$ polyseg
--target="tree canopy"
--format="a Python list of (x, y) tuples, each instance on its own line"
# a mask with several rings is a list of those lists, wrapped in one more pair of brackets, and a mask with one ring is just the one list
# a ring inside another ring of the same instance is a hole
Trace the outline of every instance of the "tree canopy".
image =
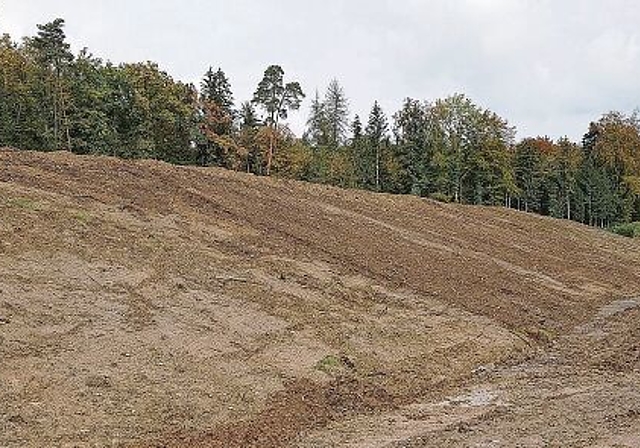
[(348, 96), (336, 78), (311, 98), (306, 130), (300, 139), (285, 124), (291, 113), (301, 108), (305, 95), (299, 82), (285, 80), (285, 70), (279, 65), (268, 65), (251, 99), (236, 103), (231, 82), (223, 70), (209, 64), (198, 87), (178, 81), (153, 62), (116, 64), (97, 58), (87, 48), (74, 55), (66, 38), (63, 18), (38, 26), (35, 35), (15, 43), (9, 35), (0, 36), (0, 145), (35, 150), (68, 150), (81, 154), (102, 154), (134, 158), (155, 158), (174, 163), (224, 167), (264, 175), (274, 175), (373, 191), (407, 194), (466, 204), (499, 205), (605, 227), (640, 219), (640, 117), (637, 113), (607, 112), (586, 126), (582, 142), (538, 136), (515, 140), (515, 128), (504, 118), (461, 94), (430, 100), (406, 98), (398, 111), (387, 115), (378, 101), (374, 101), (367, 117), (351, 116)]

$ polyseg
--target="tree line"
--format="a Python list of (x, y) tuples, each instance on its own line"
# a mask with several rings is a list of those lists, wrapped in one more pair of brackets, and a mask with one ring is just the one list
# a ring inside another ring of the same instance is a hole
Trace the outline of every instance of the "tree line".
[(228, 78), (222, 69), (207, 69), (198, 87), (175, 80), (153, 62), (118, 64), (103, 61), (85, 49), (74, 55), (67, 42), (62, 18), (39, 26), (36, 35), (15, 43), (8, 34), (0, 37), (0, 145), (35, 150), (67, 150), (80, 154), (101, 154), (130, 158), (153, 158), (179, 164), (223, 167), (229, 169), (390, 193), (409, 194), (457, 203), (503, 206), (604, 227), (640, 220), (640, 116), (611, 111), (590, 124), (582, 142), (576, 143), (564, 138), (555, 141), (543, 136), (515, 141), (516, 129), (500, 116), (459, 94), (433, 101), (405, 100), (400, 110), (388, 116), (375, 101), (367, 117), (351, 116), (348, 99), (340, 83), (334, 79), (323, 92), (316, 91), (312, 98), (305, 133), (298, 139), (285, 124), (290, 112), (299, 109), (305, 95), (298, 81), (287, 80), (283, 69), (277, 65), (268, 66), (251, 99), (237, 104)]

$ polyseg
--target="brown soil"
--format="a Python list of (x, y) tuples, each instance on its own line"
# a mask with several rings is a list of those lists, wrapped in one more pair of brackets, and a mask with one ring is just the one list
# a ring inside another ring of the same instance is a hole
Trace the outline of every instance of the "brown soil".
[(175, 167), (164, 163), (0, 150), (0, 447), (228, 447), (619, 446), (640, 447), (640, 251), (640, 243), (580, 225), (501, 209), (447, 205), (421, 199), (352, 191), (210, 169)]

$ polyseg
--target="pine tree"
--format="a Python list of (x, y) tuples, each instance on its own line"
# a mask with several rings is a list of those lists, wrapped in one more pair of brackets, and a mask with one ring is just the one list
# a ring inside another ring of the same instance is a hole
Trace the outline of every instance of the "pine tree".
[(366, 168), (366, 176), (365, 184), (375, 188), (376, 191), (381, 191), (382, 185), (382, 159), (384, 147), (387, 140), (388, 122), (386, 117), (382, 109), (376, 100), (369, 116), (368, 123), (365, 131), (367, 150), (367, 154), (365, 158)]
[(327, 128), (328, 136), (328, 145), (336, 149), (345, 142), (349, 124), (349, 112), (348, 101), (341, 86), (337, 80), (333, 79), (330, 83), (327, 89), (323, 105), (323, 110)]
[(229, 81), (225, 73), (219, 68), (214, 72), (211, 66), (205, 74), (201, 84), (201, 98), (204, 100), (213, 102), (218, 105), (221, 109), (231, 117), (235, 116), (233, 110), (234, 102), (233, 95)]
[(518, 204), (518, 209), (527, 212), (533, 212), (540, 213), (541, 201), (540, 197), (545, 177), (542, 158), (543, 154), (541, 147), (552, 145), (552, 142), (547, 138), (540, 137), (535, 139), (531, 138), (525, 139), (518, 144), (515, 149), (514, 169), (516, 178), (516, 184), (519, 190), (517, 198)]
[(557, 142), (558, 152), (556, 162), (556, 176), (558, 187), (557, 212), (553, 214), (559, 217), (563, 217), (570, 220), (573, 218), (573, 212), (576, 203), (578, 174), (582, 160), (582, 154), (580, 148), (566, 137), (561, 139)]
[(307, 122), (307, 128), (304, 135), (304, 140), (316, 148), (327, 145), (329, 140), (327, 129), (328, 129), (325, 105), (320, 99), (318, 91), (316, 89), (315, 97), (311, 100), (310, 113)]
[(266, 175), (270, 175), (277, 137), (279, 121), (287, 119), (289, 111), (294, 110), (298, 110), (302, 101), (305, 96), (298, 82), (294, 82), (284, 83), (284, 71), (279, 65), (273, 65), (266, 68), (263, 78), (260, 82), (254, 94), (252, 102), (260, 106), (266, 113), (266, 123), (270, 131), (269, 143), (267, 157)]
[(360, 142), (363, 136), (363, 129), (361, 121), (359, 115), (356, 114), (352, 123), (351, 127), (352, 143)]
[(350, 127), (351, 133), (351, 138), (348, 145), (350, 160), (355, 177), (354, 184), (355, 188), (366, 188), (366, 183), (365, 183), (367, 167), (366, 158), (366, 147), (365, 138), (363, 133), (363, 129), (360, 117), (356, 114)]
[(36, 59), (43, 69), (49, 73), (47, 82), (49, 93), (52, 118), (51, 122), (53, 133), (52, 139), (54, 149), (61, 149), (66, 142), (67, 149), (72, 150), (70, 131), (68, 120), (68, 114), (70, 97), (64, 78), (65, 72), (73, 60), (73, 55), (70, 50), (70, 46), (66, 41), (66, 36), (64, 32), (65, 21), (59, 18), (47, 24), (37, 25), (38, 33), (35, 37), (26, 40), (28, 46), (34, 51)]
[(234, 104), (233, 96), (228, 78), (220, 67), (215, 72), (211, 66), (201, 80), (201, 91), (199, 101), (201, 141), (199, 145), (199, 160), (202, 165), (208, 165), (211, 161), (218, 166), (232, 168), (238, 164), (239, 148), (235, 141), (234, 119), (235, 115), (233, 108)]
[(394, 131), (400, 164), (409, 184), (406, 192), (417, 195), (426, 194), (429, 188), (428, 181), (431, 157), (427, 138), (428, 134), (428, 128), (426, 118), (429, 105), (423, 105), (419, 101), (407, 98), (404, 103), (402, 109), (394, 115)]
[(251, 102), (245, 102), (241, 104), (239, 113), (240, 117), (239, 134), (239, 144), (246, 149), (246, 171), (258, 174), (262, 174), (262, 169), (263, 161), (260, 155), (259, 146), (257, 140), (258, 129), (261, 123)]
[(240, 111), (240, 129), (254, 129), (258, 127), (261, 123), (255, 110), (251, 102), (248, 101), (241, 104)]
[(64, 32), (65, 21), (59, 17), (52, 22), (41, 25), (37, 25), (38, 30), (38, 35), (28, 40), (33, 49), (37, 50), (37, 58), (40, 63), (51, 68), (59, 75), (63, 70), (67, 66), (73, 61), (73, 55), (70, 51), (70, 46), (66, 41), (66, 36)]

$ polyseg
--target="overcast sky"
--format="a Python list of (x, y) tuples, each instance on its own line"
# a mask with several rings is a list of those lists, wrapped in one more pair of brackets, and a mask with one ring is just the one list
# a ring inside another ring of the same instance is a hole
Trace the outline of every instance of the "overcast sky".
[(178, 80), (197, 83), (209, 65), (222, 67), (230, 78), (237, 103), (250, 99), (267, 65), (276, 63), (284, 68), (287, 78), (300, 81), (308, 97), (301, 110), (289, 120), (298, 133), (306, 120), (309, 102), (316, 89), (323, 91), (330, 80), (337, 77), (349, 98), (351, 111), (366, 117), (374, 100), (378, 99), (389, 115), (396, 111), (405, 97), (431, 100), (459, 92), (502, 115), (518, 128), (518, 137), (534, 135), (564, 136), (579, 140), (590, 122), (609, 110), (631, 111), (640, 105), (640, 2), (634, 0), (225, 0), (0, 0), (0, 33), (8, 32), (15, 38), (36, 33), (35, 25), (61, 17), (67, 21), (67, 37), (75, 51), (86, 46), (96, 55), (114, 62), (155, 61)]

